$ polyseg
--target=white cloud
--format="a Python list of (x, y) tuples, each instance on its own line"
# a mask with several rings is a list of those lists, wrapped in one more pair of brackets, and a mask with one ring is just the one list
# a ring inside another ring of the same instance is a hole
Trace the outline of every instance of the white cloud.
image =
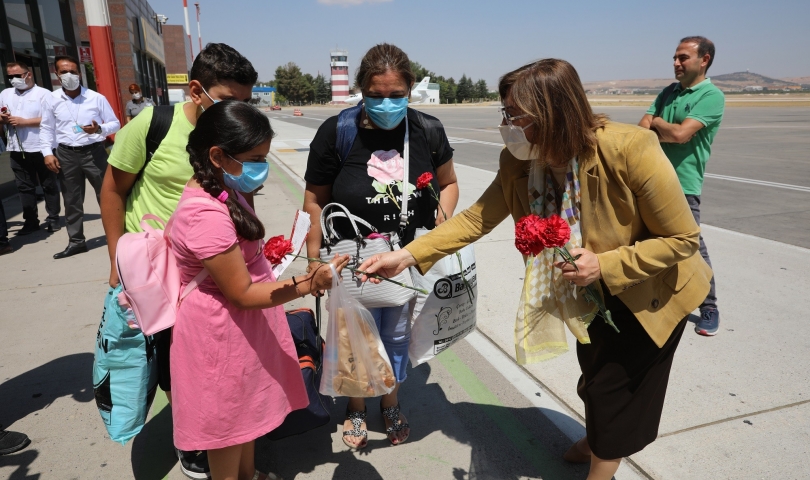
[(359, 5), (367, 3), (385, 3), (394, 1), (392, 0), (317, 0), (319, 4), (328, 5), (336, 5), (346, 7)]

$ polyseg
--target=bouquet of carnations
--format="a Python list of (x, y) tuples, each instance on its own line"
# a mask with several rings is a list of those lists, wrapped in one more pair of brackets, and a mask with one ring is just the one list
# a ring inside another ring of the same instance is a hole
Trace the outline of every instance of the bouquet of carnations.
[[(553, 248), (555, 253), (561, 256), (564, 262), (571, 265), (579, 272), (579, 268), (575, 263), (579, 256), (573, 257), (565, 246), (570, 239), (571, 231), (567, 221), (557, 215), (546, 218), (542, 218), (535, 214), (531, 214), (522, 218), (515, 226), (515, 246), (523, 254), (527, 256), (535, 256), (541, 253), (545, 248)], [(619, 332), (596, 287), (592, 285), (582, 287), (586, 301), (596, 304), (600, 315), (606, 323)]]

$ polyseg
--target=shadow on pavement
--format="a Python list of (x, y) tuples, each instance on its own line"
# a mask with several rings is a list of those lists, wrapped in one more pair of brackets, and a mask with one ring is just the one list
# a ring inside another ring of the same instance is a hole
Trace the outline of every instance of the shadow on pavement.
[[(12, 429), (15, 422), (49, 406), (60, 397), (70, 396), (77, 402), (85, 403), (94, 400), (91, 377), (88, 373), (92, 371), (93, 355), (89, 353), (69, 355), (53, 360), (0, 384), (0, 401), (3, 405), (0, 409), (0, 424)], [(0, 457), (0, 467), (17, 466), (16, 470), (7, 478), (10, 480), (39, 480), (39, 474), (28, 475), (29, 468), (39, 455), (39, 451), (29, 448), (17, 453)]]
[(15, 454), (0, 456), (0, 467), (12, 467), (17, 466), (17, 469), (6, 479), (11, 480), (39, 480), (40, 474), (36, 474), (28, 475), (30, 465), (36, 460), (39, 455), (38, 450), (27, 449)]
[(11, 427), (15, 422), (51, 405), (59, 397), (70, 396), (77, 402), (86, 403), (94, 400), (93, 388), (91, 375), (93, 360), (93, 353), (79, 353), (65, 356), (51, 361), (0, 384), (0, 399), (3, 405), (0, 409), (0, 424)]
[(172, 470), (178, 461), (173, 447), (173, 425), (170, 406), (166, 406), (156, 415), (149, 420), (139, 434), (134, 438), (131, 453), (131, 460), (133, 475), (136, 480), (145, 480), (162, 479)]
[[(568, 464), (561, 459), (571, 441), (549, 420), (534, 408), (515, 408), (466, 402), (450, 403), (441, 386), (435, 383), (427, 383), (431, 370), (429, 363), (408, 370), (408, 378), (400, 391), (400, 403), (412, 429), (408, 442), (432, 441), (435, 447), (441, 448), (441, 439), (424, 440), (430, 435), (438, 431), (455, 441), (472, 447), (471, 458), (465, 464), (453, 466), (453, 478), (459, 480), (505, 480), (525, 478), (564, 479), (581, 479), (587, 476), (589, 466)], [(392, 465), (384, 471), (378, 463), (379, 470), (370, 462), (361, 460), (360, 456), (370, 456), (377, 448), (395, 448), (386, 439), (369, 440), (368, 447), (358, 454), (345, 450), (338, 453), (332, 453), (332, 433), (342, 429), (347, 399), (340, 397), (331, 409), (332, 420), (325, 426), (301, 435), (273, 442), (262, 439), (257, 440), (257, 469), (278, 473), (285, 479), (301, 478), (298, 475), (311, 473), (318, 465), (337, 464), (332, 478), (336, 480), (363, 478), (392, 478), (393, 468), (400, 474), (402, 465)], [(367, 424), (370, 431), (384, 432), (384, 423), (379, 413), (379, 399), (369, 399)], [(446, 462), (447, 457), (437, 450), (434, 458), (422, 454), (410, 459), (401, 458), (401, 463), (416, 462), (428, 472), (433, 462)]]

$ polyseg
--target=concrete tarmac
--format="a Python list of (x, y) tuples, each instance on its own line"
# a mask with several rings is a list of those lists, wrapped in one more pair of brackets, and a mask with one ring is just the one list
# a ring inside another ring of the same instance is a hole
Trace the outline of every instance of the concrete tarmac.
[[(764, 107), (728, 107), (713, 146), (702, 196), (702, 221), (708, 224), (789, 244), (810, 247), (810, 107)], [(459, 164), (496, 172), (498, 153), (503, 144), (497, 127), (502, 120), (496, 106), (421, 106), (425, 112), (440, 118), (456, 151), (454, 161)], [(306, 127), (317, 128), (323, 120), (339, 112), (336, 107), (316, 108), (304, 108), (305, 117), (293, 117), (287, 109), (269, 114), (273, 118), (277, 118)], [(594, 111), (608, 114), (612, 120), (636, 125), (646, 111), (645, 107), (600, 107)]]

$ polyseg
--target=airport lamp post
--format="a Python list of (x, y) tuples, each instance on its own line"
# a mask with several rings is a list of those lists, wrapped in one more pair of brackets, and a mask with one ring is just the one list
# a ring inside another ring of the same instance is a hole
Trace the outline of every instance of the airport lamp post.
[(186, 33), (189, 43), (189, 47), (192, 60), (194, 60), (193, 47), (192, 38), (190, 32), (189, 20), (188, 13), (188, 4), (187, 0), (183, 0), (184, 13), (185, 19), (185, 29)]
[(195, 3), (196, 10), (197, 28), (198, 32), (199, 47), (199, 51), (201, 52), (203, 48), (201, 37), (200, 20), (200, 5), (199, 3)]
[(123, 119), (123, 111), (122, 100), (119, 87), (119, 80), (111, 33), (110, 16), (106, 0), (84, 0), (84, 6), (91, 48), (93, 53), (93, 65), (97, 91), (106, 97), (119, 121)]

